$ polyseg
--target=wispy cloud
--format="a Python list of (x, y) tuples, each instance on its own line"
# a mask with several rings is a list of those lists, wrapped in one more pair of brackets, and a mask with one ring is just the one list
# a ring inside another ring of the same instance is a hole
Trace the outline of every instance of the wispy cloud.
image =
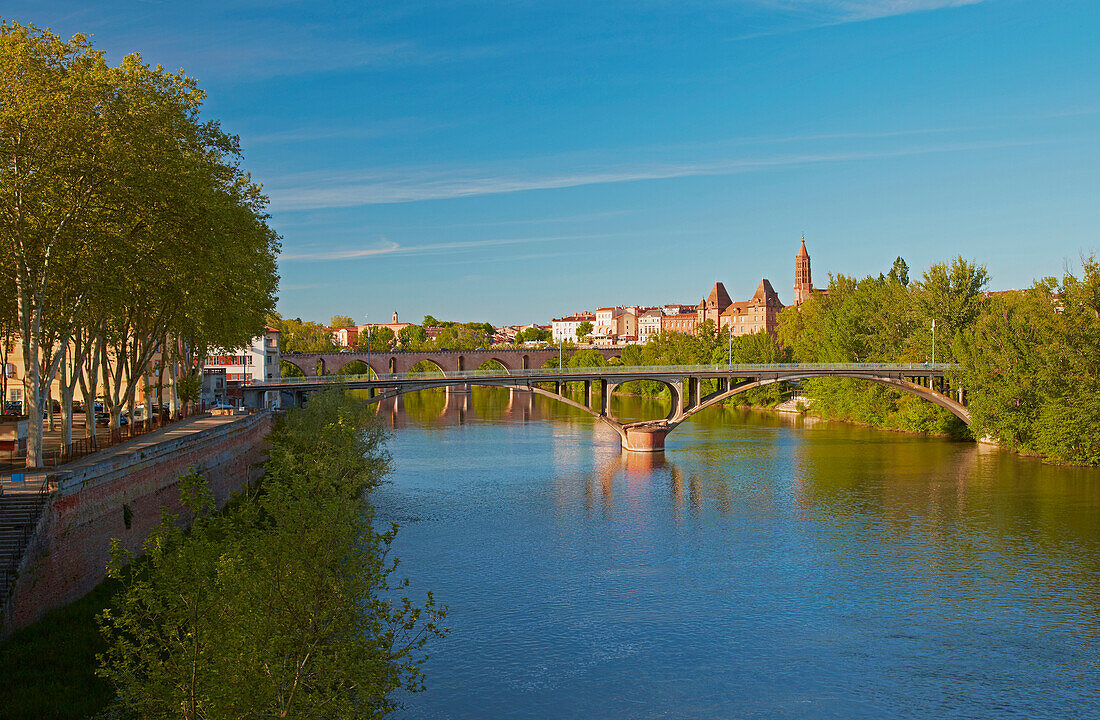
[(524, 237), (436, 243), (406, 246), (383, 239), (383, 244), (367, 247), (282, 254), (280, 261), (328, 261), (351, 260), (383, 255), (415, 255), (453, 253), (488, 247), (582, 240), (590, 240), (621, 235), (617, 234)]
[(754, 0), (757, 4), (769, 9), (808, 15), (825, 20), (829, 19), (840, 22), (854, 22), (917, 12), (923, 12), (978, 4), (989, 0)]
[(706, 161), (662, 162), (610, 165), (605, 163), (540, 172), (513, 167), (426, 168), (422, 167), (384, 169), (365, 172), (331, 173), (308, 173), (272, 182), (266, 186), (274, 213), (370, 205), (404, 203), (616, 183), (704, 176), (719, 176), (815, 164), (889, 159), (936, 153), (948, 153), (1033, 145), (1048, 141), (1023, 140), (1000, 142), (964, 142), (924, 145), (898, 149), (791, 154)]
[[(786, 21), (778, 26), (736, 36), (729, 39), (733, 41), (782, 35), (820, 28), (879, 19), (888, 17), (981, 4), (991, 0), (747, 0), (752, 4), (770, 12), (786, 17)], [(772, 17), (769, 24), (776, 20)]]

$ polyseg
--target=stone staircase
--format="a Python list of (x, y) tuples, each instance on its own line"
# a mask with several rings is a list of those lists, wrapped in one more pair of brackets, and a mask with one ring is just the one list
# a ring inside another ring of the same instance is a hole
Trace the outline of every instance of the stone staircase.
[(46, 481), (43, 479), (33, 483), (0, 483), (0, 609), (5, 606), (17, 575), (18, 567), (47, 500)]

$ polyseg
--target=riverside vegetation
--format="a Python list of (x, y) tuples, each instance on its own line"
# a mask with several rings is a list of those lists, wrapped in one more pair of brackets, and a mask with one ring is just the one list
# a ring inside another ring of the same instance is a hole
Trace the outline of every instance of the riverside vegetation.
[[(872, 383), (826, 377), (801, 382), (798, 393), (812, 399), (812, 412), (825, 418), (862, 423), (881, 428), (962, 438), (989, 437), (1011, 449), (1073, 464), (1100, 465), (1100, 264), (1095, 257), (1082, 257), (1080, 277), (1069, 271), (1060, 279), (1044, 278), (1025, 290), (986, 294), (989, 275), (984, 265), (958, 257), (949, 262), (933, 264), (916, 282), (910, 282), (908, 265), (899, 256), (888, 272), (859, 279), (843, 275), (831, 276), (827, 291), (781, 312), (775, 339), (765, 333), (731, 337), (706, 321), (696, 336), (665, 332), (642, 345), (623, 347), (619, 363), (635, 366), (799, 362), (929, 362), (932, 355), (932, 320), (936, 320), (935, 355), (937, 362), (959, 363), (949, 381), (965, 390), (972, 421), (969, 427), (948, 411), (909, 394)], [(791, 388), (777, 384), (744, 393), (729, 403), (774, 407)], [(565, 362), (568, 367), (602, 366), (609, 363), (599, 352), (580, 350)], [(652, 397), (668, 396), (663, 384), (640, 380), (623, 386), (626, 392)], [(713, 381), (704, 382), (703, 393), (717, 389)]]
[[(220, 512), (214, 512), (211, 495), (197, 473), (184, 478), (180, 488), (193, 519), (189, 532), (181, 529), (180, 519), (168, 514), (144, 543), (145, 554), (137, 560), (115, 547), (105, 588), (65, 611), (65, 626), (83, 639), (71, 647), (79, 661), (55, 663), (51, 617), (0, 646), (0, 667), (26, 662), (0, 696), (3, 717), (85, 717), (110, 700), (98, 718), (380, 718), (398, 708), (397, 691), (423, 690), (421, 666), (428, 641), (443, 634), (444, 609), (429, 595), (420, 607), (405, 595), (407, 583), (390, 580), (398, 562), (388, 552), (397, 529), (375, 530), (369, 495), (391, 470), (383, 429), (368, 407), (337, 387), (315, 395), (306, 408), (292, 411), (273, 431), (271, 452), (262, 480)], [(52, 683), (58, 666), (64, 670), (58, 693), (40, 692), (39, 685)], [(93, 700), (72, 702), (65, 687), (86, 688)], [(97, 616), (103, 637), (90, 635)]]

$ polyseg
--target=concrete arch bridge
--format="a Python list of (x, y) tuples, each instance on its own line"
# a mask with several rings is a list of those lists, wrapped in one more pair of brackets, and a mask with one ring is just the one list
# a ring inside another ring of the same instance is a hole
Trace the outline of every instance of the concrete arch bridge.
[[(435, 374), (399, 373), (353, 376), (320, 376), (278, 379), (244, 387), (246, 405), (260, 408), (267, 391), (278, 390), (283, 404), (301, 405), (310, 393), (334, 384), (368, 391), (370, 403), (421, 390), (444, 387), (450, 392), (468, 392), (471, 385), (516, 388), (543, 395), (583, 411), (616, 430), (625, 450), (645, 452), (662, 451), (667, 434), (696, 414), (742, 392), (780, 382), (790, 382), (819, 377), (849, 378), (881, 384), (922, 398), (944, 408), (969, 425), (970, 419), (962, 389), (948, 387), (947, 373), (956, 366), (945, 364), (792, 364), (565, 368), (494, 370), (459, 370)], [(610, 414), (610, 396), (619, 385), (638, 380), (657, 381), (669, 389), (673, 403), (665, 419), (624, 424)], [(583, 403), (566, 395), (566, 383), (584, 383)], [(702, 380), (717, 380), (718, 390), (705, 396), (701, 394)]]

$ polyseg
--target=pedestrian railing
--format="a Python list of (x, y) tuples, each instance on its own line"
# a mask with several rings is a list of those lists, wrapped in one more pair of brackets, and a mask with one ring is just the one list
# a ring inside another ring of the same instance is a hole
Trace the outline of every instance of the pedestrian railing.
[[(74, 439), (71, 443), (63, 444), (43, 450), (42, 467), (56, 467), (88, 455), (162, 428), (184, 419), (187, 415), (178, 411), (174, 417), (165, 412), (159, 417), (133, 422), (119, 428), (97, 427), (94, 435), (82, 438)], [(0, 458), (12, 465), (26, 462), (26, 448), (7, 450), (0, 454)]]

